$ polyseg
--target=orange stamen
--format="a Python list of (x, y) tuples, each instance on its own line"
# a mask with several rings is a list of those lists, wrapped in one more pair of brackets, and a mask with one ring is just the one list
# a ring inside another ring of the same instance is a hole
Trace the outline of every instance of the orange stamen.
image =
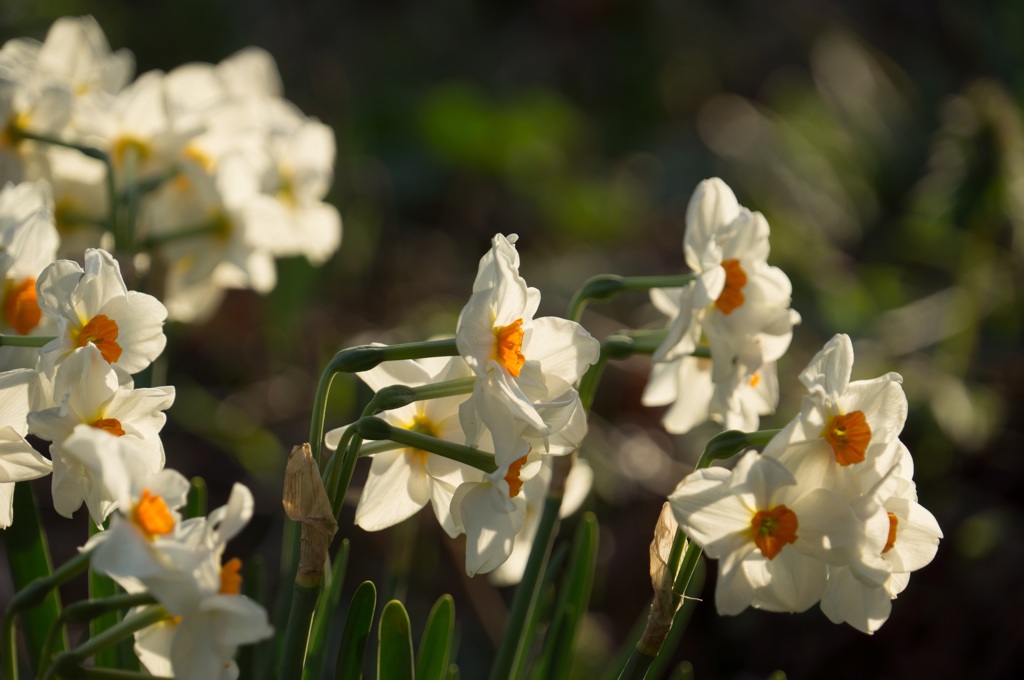
[(525, 358), (521, 351), (524, 337), (524, 332), (522, 328), (523, 321), (521, 318), (504, 327), (495, 329), (496, 341), (494, 356), (510, 373), (513, 377), (518, 377), (525, 362)]
[(509, 487), (509, 494), (510, 498), (514, 498), (520, 493), (523, 483), (520, 478), (521, 469), (528, 457), (524, 456), (514, 461), (510, 466), (507, 473), (504, 478)]
[(723, 314), (728, 315), (743, 304), (746, 299), (741, 289), (747, 284), (747, 276), (738, 259), (730, 259), (721, 263), (726, 273), (726, 279), (724, 288), (714, 304)]
[(237, 595), (241, 593), (242, 579), (240, 572), (242, 565), (242, 561), (238, 558), (233, 558), (221, 566), (220, 574), (220, 594), (233, 595)]
[(760, 380), (760, 375), (756, 372), (749, 381), (749, 387), (755, 388), (759, 384)]
[(838, 414), (831, 419), (823, 431), (821, 436), (828, 441), (833, 451), (837, 463), (844, 466), (864, 461), (867, 448), (871, 440), (871, 430), (862, 411), (857, 410), (846, 414)]
[(26, 278), (14, 285), (8, 293), (4, 302), (4, 311), (7, 324), (21, 335), (26, 335), (39, 324), (41, 317), (41, 311), (38, 305), (34, 278)]
[(92, 318), (79, 332), (77, 343), (77, 347), (83, 347), (91, 341), (100, 351), (104, 359), (109, 363), (115, 363), (121, 355), (123, 350), (121, 346), (116, 342), (119, 331), (117, 323), (105, 315), (100, 314)]
[(889, 527), (887, 541), (882, 551), (882, 554), (889, 552), (895, 545), (897, 531), (898, 519), (894, 513), (888, 511)]
[(780, 505), (765, 511), (758, 511), (751, 520), (753, 539), (763, 556), (770, 560), (775, 558), (786, 544), (794, 543), (797, 539), (798, 520), (796, 514), (784, 505)]
[(119, 420), (112, 418), (102, 418), (92, 422), (90, 426), (107, 432), (116, 436), (123, 436), (125, 432)]
[(133, 513), (134, 522), (151, 541), (156, 535), (166, 535), (173, 531), (175, 524), (174, 519), (165, 501), (158, 495), (152, 495), (148, 489), (144, 489), (140, 498), (136, 504)]

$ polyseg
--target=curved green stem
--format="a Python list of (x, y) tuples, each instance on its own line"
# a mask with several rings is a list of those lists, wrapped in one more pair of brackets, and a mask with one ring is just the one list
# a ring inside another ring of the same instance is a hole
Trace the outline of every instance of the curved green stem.
[(624, 277), (616, 275), (599, 275), (588, 280), (576, 293), (573, 297), (568, 308), (567, 318), (574, 321), (579, 321), (588, 301), (593, 300), (605, 300), (627, 291), (642, 291), (654, 288), (666, 288), (683, 287), (696, 279), (695, 275), (653, 276), (641, 277)]
[(62, 629), (70, 622), (75, 623), (87, 622), (110, 611), (152, 604), (156, 602), (152, 595), (148, 593), (118, 595), (100, 600), (90, 600), (78, 602), (68, 606), (63, 610), (58, 618), (50, 628), (44, 643), (39, 673), (43, 673), (46, 669), (53, 654), (53, 645)]
[(407, 429), (394, 427), (378, 417), (368, 416), (359, 420), (354, 426), (361, 438), (377, 440), (388, 440), (431, 453), (471, 466), (488, 474), (497, 470), (493, 455), (471, 447), (457, 444)]
[(200, 236), (216, 236), (225, 234), (225, 227), (222, 222), (210, 221), (188, 226), (171, 232), (150, 235), (141, 243), (144, 250), (152, 250), (164, 244), (185, 240)]
[(57, 138), (35, 133), (13, 126), (9, 126), (6, 131), (13, 140), (30, 140), (74, 150), (86, 156), (100, 161), (104, 164), (108, 197), (108, 221), (107, 228), (115, 233), (115, 249), (122, 250), (123, 236), (118, 234), (117, 206), (118, 206), (114, 166), (110, 155), (106, 152), (97, 148), (79, 144)]
[(137, 631), (164, 620), (169, 616), (166, 610), (161, 606), (152, 606), (127, 617), (115, 626), (105, 630), (101, 634), (91, 638), (75, 649), (58, 655), (53, 664), (47, 668), (46, 673), (42, 676), (42, 680), (52, 680), (59, 675), (65, 674), (99, 652), (112, 647), (122, 640), (132, 635)]
[(37, 579), (17, 593), (11, 600), (3, 617), (3, 677), (13, 680), (18, 678), (14, 621), (22, 611), (36, 606), (43, 602), (52, 591), (75, 576), (87, 570), (91, 553), (83, 552), (77, 554), (54, 571), (48, 576)]

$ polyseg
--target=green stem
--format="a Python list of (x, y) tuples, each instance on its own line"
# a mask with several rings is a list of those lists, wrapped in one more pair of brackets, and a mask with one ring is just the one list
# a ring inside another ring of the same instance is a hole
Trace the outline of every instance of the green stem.
[(77, 554), (54, 571), (48, 576), (36, 579), (16, 594), (10, 602), (3, 618), (3, 677), (13, 680), (18, 678), (14, 620), (22, 611), (37, 606), (45, 601), (52, 591), (88, 568), (90, 553), (84, 552)]
[(41, 348), (49, 342), (55, 339), (55, 336), (31, 336), (9, 335), (0, 334), (0, 346), (36, 348)]
[(327, 399), (331, 384), (338, 373), (355, 373), (369, 370), (385, 361), (459, 355), (454, 339), (446, 340), (385, 346), (361, 346), (342, 350), (333, 357), (321, 375), (315, 395), (311, 418), (309, 442), (314, 460), (319, 464), (322, 444)]
[(555, 459), (551, 485), (547, 494), (536, 535), (522, 580), (516, 590), (512, 605), (490, 675), (490, 680), (506, 680), (518, 663), (518, 657), (526, 651), (531, 641), (522, 639), (521, 633), (537, 601), (541, 588), (541, 576), (550, 555), (557, 528), (564, 489), (565, 479), (572, 464), (571, 456), (562, 456)]
[(61, 675), (66, 674), (89, 658), (115, 645), (123, 639), (128, 638), (136, 632), (168, 618), (168, 612), (161, 606), (152, 606), (127, 617), (116, 625), (91, 638), (73, 650), (60, 654), (42, 677), (42, 680), (51, 680)]
[(574, 321), (579, 321), (589, 300), (604, 300), (612, 298), (622, 292), (633, 291), (643, 291), (655, 288), (672, 288), (685, 286), (695, 280), (695, 275), (624, 277), (616, 275), (599, 275), (588, 280), (575, 294), (570, 303), (567, 314), (567, 318)]
[(211, 221), (185, 227), (171, 232), (150, 235), (143, 240), (142, 245), (143, 250), (152, 250), (165, 244), (202, 236), (224, 235), (224, 225), (215, 221)]
[(117, 195), (113, 162), (109, 154), (99, 149), (52, 137), (27, 131), (12, 125), (8, 129), (8, 133), (14, 140), (32, 140), (77, 151), (88, 157), (104, 162), (109, 205), (108, 226), (115, 234), (115, 249), (124, 250), (117, 247), (123, 239), (118, 235), (117, 204)]
[(476, 383), (475, 376), (415, 387), (411, 387), (403, 385), (394, 385), (382, 388), (373, 397), (363, 411), (363, 416), (371, 416), (384, 411), (397, 409), (418, 401), (468, 394), (472, 392)]
[(64, 608), (59, 617), (50, 628), (44, 643), (39, 672), (44, 672), (54, 651), (53, 646), (59, 634), (69, 622), (80, 623), (90, 621), (100, 615), (113, 610), (128, 609), (132, 607), (154, 604), (156, 600), (148, 593), (118, 595), (100, 600), (89, 600), (75, 603)]
[(294, 583), (290, 613), (285, 634), (279, 669), (278, 678), (301, 678), (311, 619), (319, 596), (319, 586), (310, 587)]
[(354, 426), (360, 437), (366, 439), (395, 441), (406, 446), (436, 454), (473, 467), (489, 474), (497, 470), (493, 455), (468, 446), (457, 444), (407, 429), (394, 427), (378, 417), (368, 416), (360, 419)]

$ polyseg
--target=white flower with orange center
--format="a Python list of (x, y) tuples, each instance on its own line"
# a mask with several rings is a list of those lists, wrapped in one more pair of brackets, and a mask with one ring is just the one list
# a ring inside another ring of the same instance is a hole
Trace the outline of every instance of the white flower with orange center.
[(460, 314), (456, 334), (459, 352), (479, 378), (472, 398), (463, 407), (463, 425), (471, 446), (482, 431), (475, 419), (494, 434), (498, 465), (510, 464), (514, 458), (517, 445), (502, 436), (513, 427), (508, 420), (517, 420), (539, 432), (549, 434), (550, 428), (535, 405), (558, 399), (579, 380), (590, 365), (597, 361), (600, 344), (577, 323), (553, 317), (533, 318), (540, 301), (540, 291), (528, 287), (518, 271), (519, 257), (514, 245), (517, 237), (499, 235), (494, 236), (492, 249), (481, 259), (472, 295)]
[(485, 476), (483, 481), (463, 483), (455, 492), (451, 505), (452, 518), (458, 531), (466, 534), (466, 571), (469, 576), (492, 571), (508, 559), (514, 547), (516, 535), (522, 530), (526, 517), (527, 502), (522, 492), (523, 483), (540, 471), (541, 461), (537, 454), (528, 454), (528, 448), (524, 446), (521, 456), (509, 464), (502, 465), (496, 471)]
[(681, 529), (712, 558), (719, 560), (719, 575), (716, 593), (716, 605), (720, 614), (737, 614), (749, 606), (774, 611), (802, 612), (820, 599), (825, 589), (828, 564), (846, 564), (858, 559), (866, 540), (864, 524), (849, 505), (830, 490), (804, 483), (777, 461), (749, 451), (737, 463), (732, 471), (715, 467), (698, 470), (686, 477), (668, 499)]
[[(459, 535), (450, 514), (451, 501), (457, 487), (465, 482), (482, 480), (483, 472), (438, 455), (409, 447), (402, 448), (374, 454), (370, 471), (356, 510), (355, 523), (366, 531), (377, 531), (394, 525), (408, 518), (430, 503), (439, 522), (446, 532), (453, 537)], [(459, 419), (459, 404), (467, 400), (468, 394), (420, 401), (381, 414), (382, 418), (394, 427), (403, 428), (459, 444), (465, 444), (465, 439)], [(388, 386), (399, 384), (414, 387), (471, 376), (471, 371), (460, 357), (385, 362), (357, 375), (375, 392)], [(327, 433), (325, 438), (328, 448), (335, 449), (346, 428), (340, 428)]]
[(57, 368), (53, 384), (52, 402), (59, 405), (27, 414), (31, 433), (51, 441), (50, 452), (54, 464), (53, 497), (57, 512), (69, 518), (85, 500), (94, 521), (100, 525), (112, 508), (111, 503), (96, 501), (96, 481), (91, 470), (75, 457), (66, 454), (64, 443), (82, 424), (118, 437), (137, 441), (138, 454), (146, 463), (146, 469), (155, 472), (164, 466), (164, 451), (159, 435), (166, 419), (164, 412), (173, 402), (175, 393), (172, 387), (133, 389), (131, 385), (120, 385), (118, 374), (105, 360), (97, 347), (90, 345), (75, 350)]
[[(727, 429), (751, 432), (758, 429), (761, 416), (774, 413), (779, 398), (776, 362), (751, 361), (760, 367), (752, 370), (743, 362), (736, 362), (730, 372), (717, 384), (712, 379), (712, 359), (685, 355), (678, 355), (673, 359), (652, 362), (651, 375), (642, 397), (644, 406), (669, 406), (662, 418), (662, 424), (669, 433), (683, 434), (710, 419), (721, 424)], [(679, 311), (679, 298), (692, 295), (692, 287), (685, 289), (653, 289), (650, 295), (656, 307), (673, 319)], [(751, 339), (749, 343), (756, 352), (757, 340)], [(695, 348), (705, 345), (698, 340), (694, 342)], [(700, 330), (695, 325), (691, 330)], [(748, 349), (740, 354), (749, 354)]]
[(898, 442), (896, 474), (887, 475), (869, 495), (881, 506), (888, 520), (888, 526), (875, 527), (886, 530), (885, 535), (876, 537), (876, 546), (884, 542), (878, 556), (890, 573), (884, 582), (880, 584), (864, 576), (856, 567), (830, 566), (827, 586), (821, 602), (822, 611), (835, 623), (847, 623), (864, 633), (872, 634), (882, 626), (891, 612), (891, 603), (908, 585), (911, 573), (929, 564), (937, 552), (939, 542), (943, 534), (933, 514), (918, 503), (916, 488), (912, 480), (912, 463), (907, 448)]
[(251, 492), (242, 484), (234, 484), (227, 504), (215, 510), (207, 517), (184, 521), (179, 529), (180, 542), (188, 551), (178, 550), (165, 554), (173, 560), (178, 560), (177, 569), (140, 581), (171, 614), (172, 618), (137, 632), (135, 650), (146, 669), (155, 675), (182, 678), (238, 678), (238, 668), (233, 660), (238, 646), (269, 638), (274, 633), (263, 607), (241, 594), (243, 564), (239, 558), (224, 559), (226, 543), (245, 527), (252, 515), (254, 504)]
[(777, 458), (796, 474), (833, 489), (849, 500), (866, 493), (895, 465), (896, 443), (907, 416), (907, 402), (900, 375), (893, 372), (871, 380), (850, 381), (854, 358), (852, 344), (848, 335), (838, 334), (814, 357), (799, 377), (810, 392), (805, 398), (801, 412), (765, 450), (765, 455)]
[[(523, 527), (515, 536), (512, 552), (506, 561), (489, 573), (489, 580), (496, 586), (511, 586), (520, 582), (524, 573), (539, 526), (544, 504), (551, 481), (553, 459), (543, 458), (541, 468), (537, 474), (523, 482), (522, 493), (526, 501), (525, 518)], [(575, 460), (566, 479), (562, 502), (559, 509), (559, 518), (569, 517), (578, 510), (586, 499), (591, 489), (593, 480), (593, 470), (585, 459)]]
[(60, 260), (47, 267), (37, 281), (37, 293), (39, 305), (43, 313), (57, 320), (57, 337), (41, 349), (42, 368), (48, 372), (73, 351), (90, 343), (97, 347), (106, 361), (125, 375), (132, 375), (144, 369), (162, 352), (167, 340), (162, 327), (168, 313), (161, 302), (148, 294), (127, 290), (121, 275), (119, 266), (110, 254), (103, 250), (92, 249), (85, 251), (85, 269), (73, 261)]
[[(739, 205), (733, 192), (719, 178), (702, 181), (694, 192), (687, 209), (687, 228), (684, 240), (685, 260), (696, 276), (696, 281), (676, 295), (676, 309), (666, 338), (655, 354), (655, 361), (671, 360), (694, 352), (702, 334), (707, 337), (713, 361), (713, 381), (724, 382), (736, 363), (742, 362), (750, 374), (766, 363), (777, 360), (788, 348), (794, 324), (799, 322), (799, 315), (790, 309), (791, 283), (783, 271), (767, 264), (769, 227), (763, 216)], [(750, 352), (752, 339), (758, 352)], [(656, 305), (660, 302), (652, 295)]]

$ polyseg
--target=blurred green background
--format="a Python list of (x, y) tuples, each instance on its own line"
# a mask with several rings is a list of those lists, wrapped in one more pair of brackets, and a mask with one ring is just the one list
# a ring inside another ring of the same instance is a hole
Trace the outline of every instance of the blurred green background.
[[(93, 14), (114, 46), (135, 52), (139, 73), (195, 61), (215, 62), (250, 44), (266, 48), (277, 60), (289, 100), (335, 128), (339, 147), (332, 201), (341, 211), (346, 229), (340, 254), (319, 270), (298, 259), (280, 262), (280, 286), (268, 296), (233, 293), (215, 319), (199, 327), (171, 326), (169, 380), (179, 391), (166, 433), (169, 465), (209, 480), (213, 504), (223, 502), (233, 481), (245, 480), (258, 496), (258, 517), (234, 548), (242, 556), (258, 552), (273, 575), (280, 532), (280, 475), (287, 449), (308, 437), (308, 413), (318, 372), (338, 348), (371, 341), (399, 342), (451, 332), (492, 234), (519, 233), (523, 276), (544, 295), (540, 314), (562, 314), (575, 287), (594, 274), (647, 275), (681, 273), (685, 206), (698, 180), (718, 175), (734, 188), (742, 204), (765, 214), (772, 228), (772, 262), (789, 273), (802, 322), (780, 367), (781, 405), (761, 426), (778, 428), (797, 412), (802, 392), (795, 375), (832, 334), (845, 331), (856, 343), (855, 379), (900, 371), (912, 407), (903, 438), (914, 455), (920, 501), (935, 514), (946, 535), (934, 563), (913, 576), (887, 624), (873, 638), (831, 623), (816, 609), (800, 615), (745, 614), (723, 619), (712, 611), (713, 573), (677, 658), (692, 660), (698, 678), (763, 678), (778, 667), (794, 677), (1012, 677), (1024, 669), (1024, 577), (1024, 452), (1020, 411), (1024, 397), (1021, 288), (1024, 233), (1024, 5), (1015, 0), (864, 3), (818, 0), (705, 2), (573, 0), (522, 3), (391, 0), (372, 3), (262, 0), (147, 2), (6, 0), (0, 7), (0, 38), (38, 37), (61, 15)], [(655, 412), (638, 405), (650, 363), (639, 358), (609, 368), (598, 394), (586, 455), (596, 467), (595, 493), (587, 504), (602, 520), (599, 574), (581, 641), (580, 678), (601, 673), (648, 599), (647, 546), (662, 500), (695, 459), (714, 426), (681, 438), (664, 435)], [(341, 522), (354, 548), (344, 599), (366, 577), (407, 600), (415, 632), (439, 593), (454, 593), (461, 635), (458, 659), (465, 678), (482, 677), (510, 595), (462, 574), (462, 544), (446, 539), (426, 514), (386, 533), (370, 535), (350, 526), (355, 495)], [(621, 327), (657, 326), (662, 322), (643, 295), (591, 306), (583, 322), (599, 338)], [(339, 380), (327, 424), (344, 424), (365, 392), (352, 381)], [(54, 548), (58, 559), (71, 553), (71, 542)]]

